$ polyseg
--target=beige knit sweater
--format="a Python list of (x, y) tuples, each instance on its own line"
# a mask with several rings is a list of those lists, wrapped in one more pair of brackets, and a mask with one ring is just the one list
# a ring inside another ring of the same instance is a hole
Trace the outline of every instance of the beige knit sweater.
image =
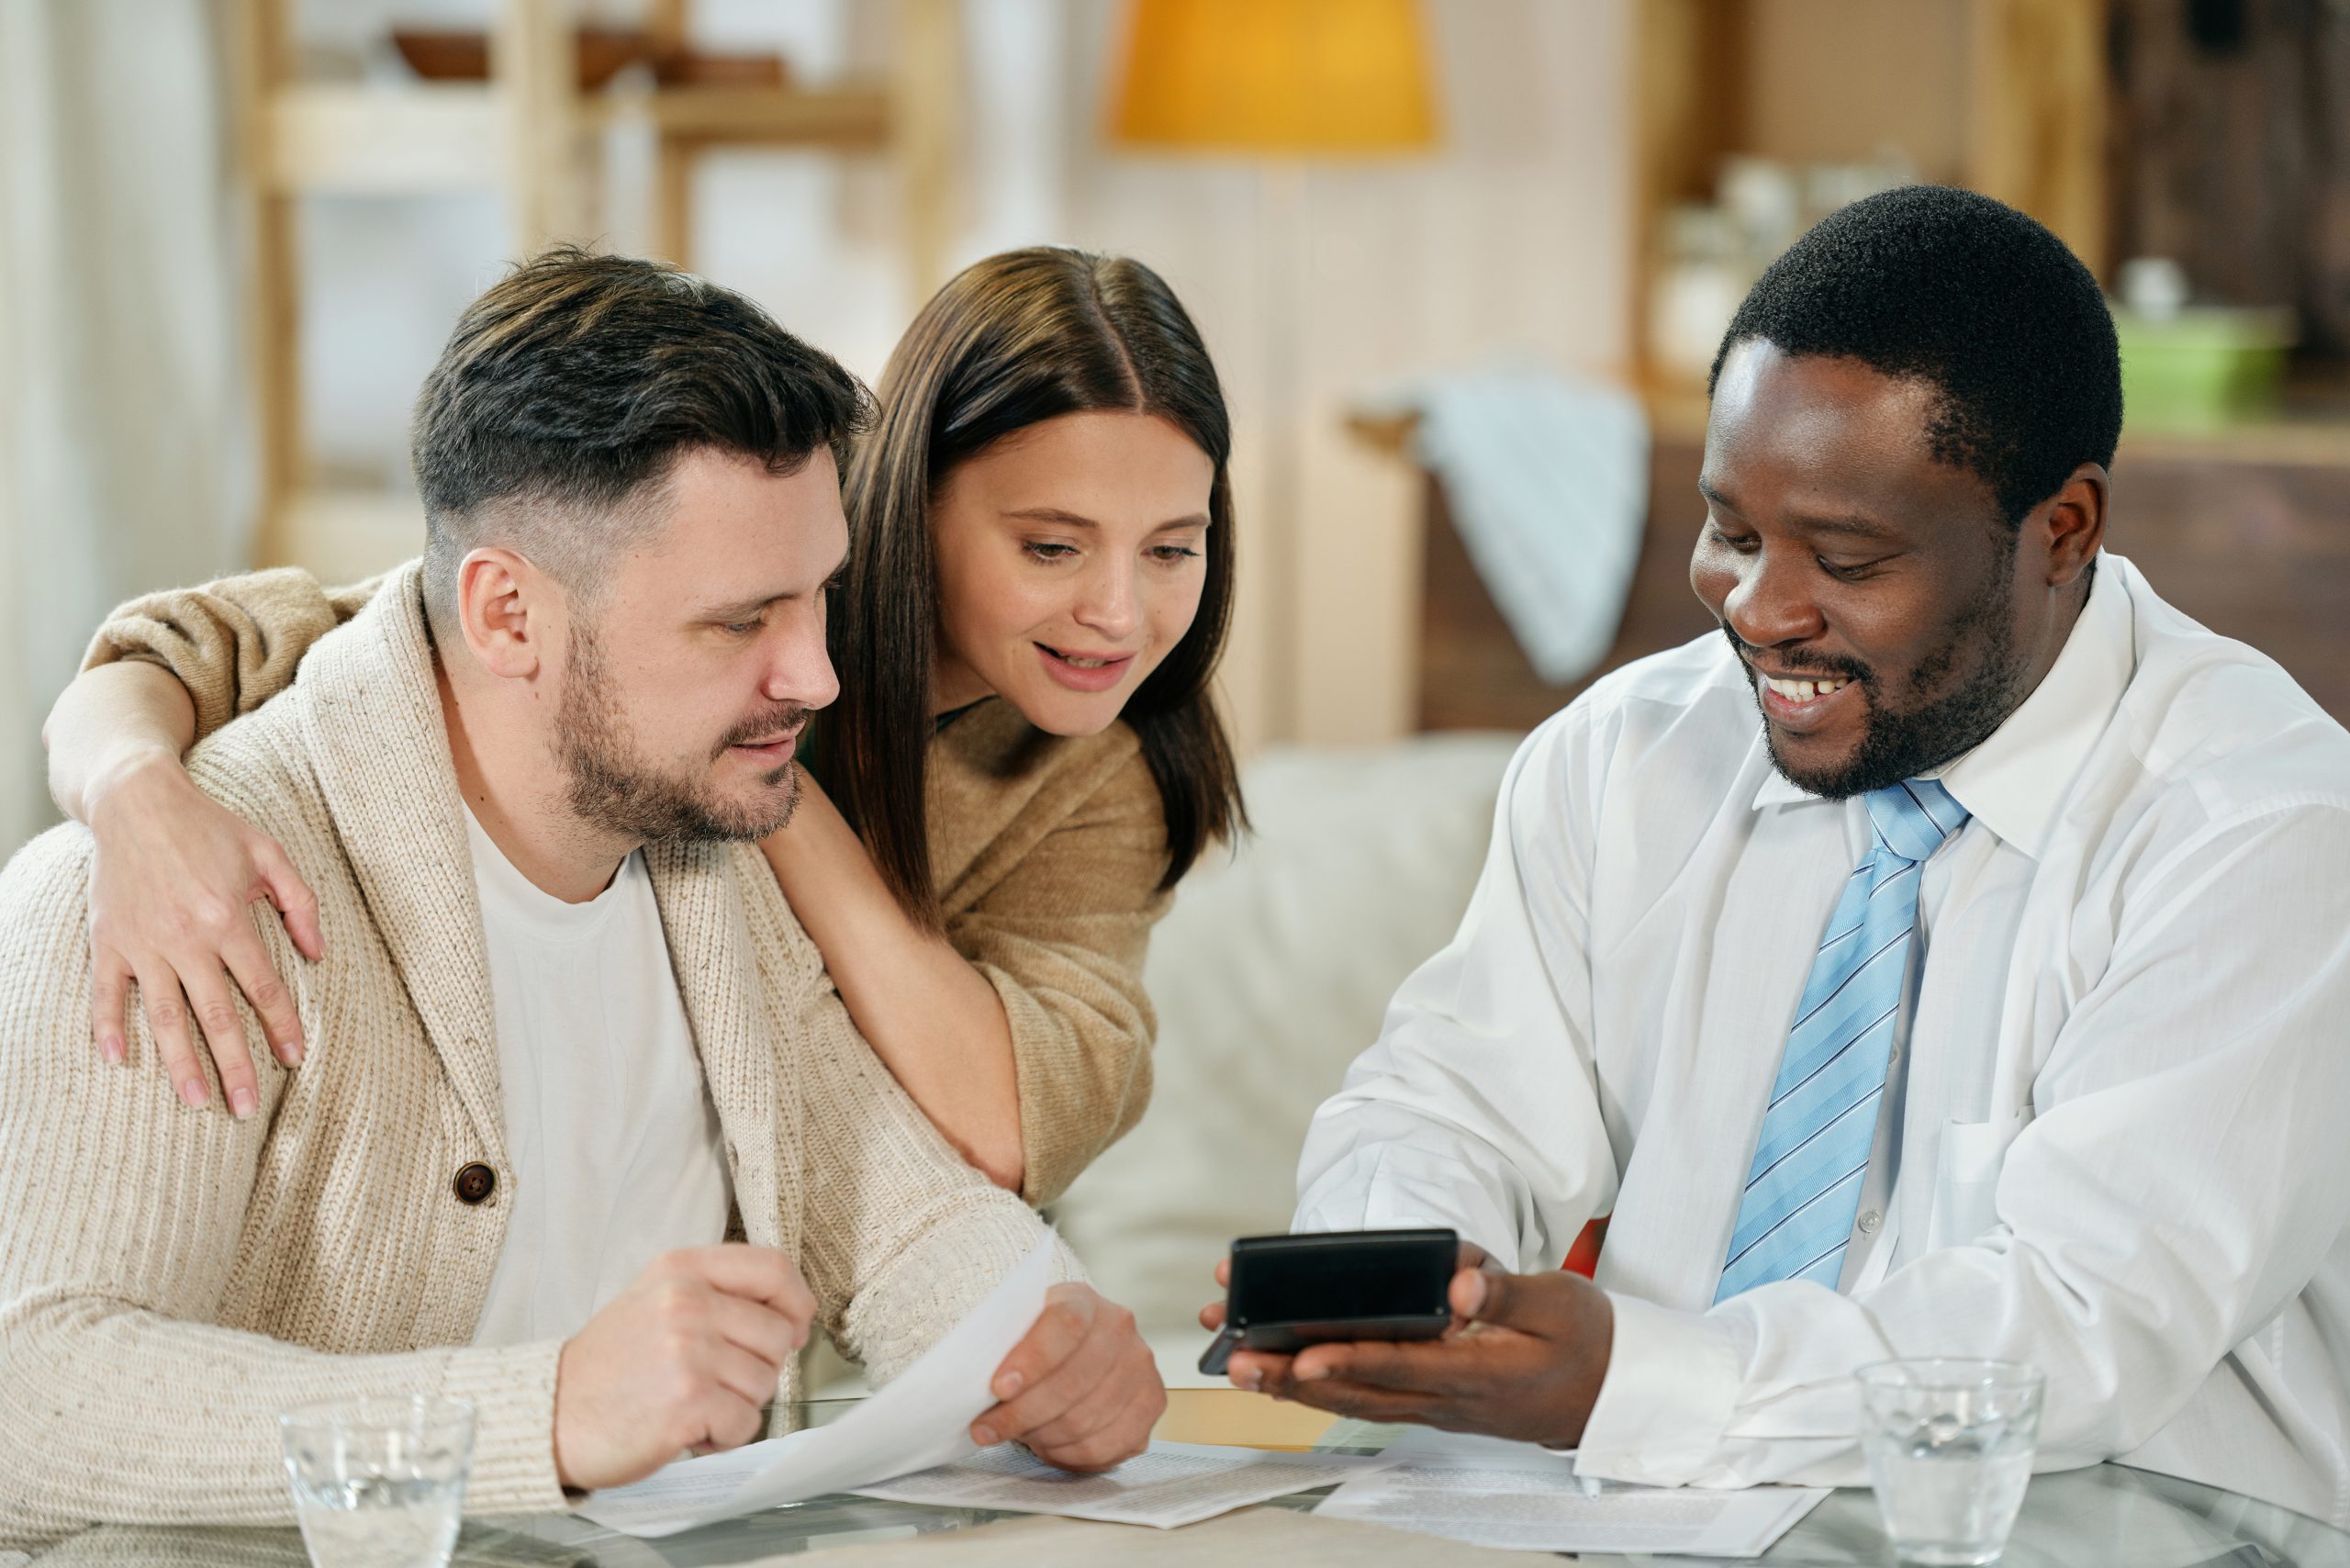
[[(317, 644), (289, 695), (210, 737), (189, 759), (199, 786), (281, 842), (319, 900), (328, 955), (316, 965), (297, 958), (272, 920), (259, 924), (297, 998), (310, 1051), (298, 1071), (277, 1069), (248, 1018), (263, 1104), (250, 1120), (186, 1107), (167, 1091), (136, 1006), (129, 1071), (105, 1066), (90, 1047), (85, 831), (71, 823), (34, 840), (0, 875), (0, 1547), (56, 1537), (92, 1522), (279, 1522), (289, 1515), (274, 1417), (303, 1400), (384, 1392), (427, 1392), (471, 1399), (480, 1410), (469, 1510), (509, 1513), (561, 1507), (551, 1448), (557, 1343), (468, 1349), (500, 1249), (509, 1191), (484, 938), (413, 566), (349, 625)], [(654, 846), (648, 865), (697, 1047), (721, 1122), (744, 1233), (797, 1257), (834, 1339), (882, 1380), (893, 1375), (976, 1301), (1040, 1234), (1034, 1214), (959, 1161), (864, 1046), (755, 846)], [(457, 1200), (452, 1177), (473, 1160), (493, 1167), (499, 1188), (479, 1207)]]
[[(1010, 703), (992, 699), (954, 719), (931, 745), (927, 791), (931, 848), (951, 943), (995, 985), (1008, 1014), (1014, 1047), (1025, 1155), (1025, 1198), (1040, 1206), (1058, 1197), (1082, 1169), (1139, 1119), (1149, 1096), (1154, 1016), (1141, 981), (1147, 935), (1169, 903), (1158, 886), (1168, 864), (1160, 796), (1131, 729), (1119, 723), (1095, 737), (1056, 737), (1034, 728)], [(95, 638), (87, 664), (133, 656), (162, 664), (190, 689), (202, 735), (285, 690), (311, 644), (366, 604), (378, 581), (330, 591), (299, 570), (279, 569), (146, 597), (119, 608)]]

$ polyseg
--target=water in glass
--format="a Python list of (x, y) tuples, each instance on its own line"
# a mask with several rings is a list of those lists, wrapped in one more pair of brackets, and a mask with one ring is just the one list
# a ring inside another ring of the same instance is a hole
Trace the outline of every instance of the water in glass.
[(448, 1562), (459, 1529), (471, 1455), (473, 1412), (460, 1402), (420, 1398), (407, 1400), (365, 1400), (305, 1407), (282, 1417), (286, 1466), (297, 1518), (310, 1559), (317, 1568), (441, 1568)]
[(1997, 1362), (1923, 1361), (1886, 1363), (1863, 1370), (1863, 1449), (1886, 1531), (1901, 1561), (1928, 1565), (1975, 1565), (1995, 1562), (2006, 1543), (2031, 1477), (2041, 1399), (2041, 1376), (2031, 1368)]
[(438, 1568), (448, 1562), (459, 1528), (463, 1493), (462, 1484), (434, 1481), (397, 1481), (375, 1478), (319, 1487), (295, 1482), (297, 1519), (312, 1561), (319, 1568)]

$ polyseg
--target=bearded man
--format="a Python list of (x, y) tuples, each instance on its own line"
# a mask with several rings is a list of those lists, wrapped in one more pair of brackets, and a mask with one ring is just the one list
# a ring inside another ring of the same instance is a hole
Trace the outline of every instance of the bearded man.
[[(1299, 1230), (1449, 1224), (1492, 1265), (1455, 1277), (1453, 1307), (1480, 1328), (1437, 1344), (1333, 1346), (1231, 1361), (1234, 1380), (1337, 1411), (1576, 1446), (1582, 1474), (1657, 1484), (1863, 1483), (1853, 1370), (1891, 1357), (2002, 1357), (2042, 1369), (2042, 1468), (2119, 1460), (2247, 1493), (2350, 1526), (2350, 738), (2267, 658), (2192, 623), (2103, 542), (2121, 403), (2115, 333), (2094, 279), (2050, 232), (1993, 200), (1922, 187), (1860, 202), (1818, 225), (1758, 281), (1716, 362), (1692, 583), (1723, 632), (1609, 676), (1528, 738), (1505, 779), (1483, 877), (1455, 941), (1404, 985), (1379, 1039), (1316, 1116), (1300, 1166)], [(1601, 1218), (1595, 1283), (1560, 1264)]]
[[(94, 1523), (280, 1522), (290, 1515), (275, 1417), (318, 1398), (418, 1393), (465, 1398), (478, 1410), (468, 1509), (528, 1513), (760, 1433), (814, 1321), (885, 1381), (918, 1355), (1044, 1237), (1035, 1215), (956, 1157), (863, 1044), (755, 846), (791, 813), (795, 737), (838, 689), (825, 652), (823, 596), (847, 546), (835, 457), (867, 408), (855, 379), (738, 297), (651, 263), (556, 252), (516, 271), (469, 308), (423, 390), (413, 435), (428, 548), (306, 660), (295, 689), (208, 738), (188, 760), (198, 786), (281, 843), (340, 937), (316, 962), (296, 963), (275, 921), (263, 933), (294, 995), (308, 1052), (297, 1074), (263, 1050), (256, 1100), (218, 1115), (90, 1056), (89, 835), (70, 823), (27, 846), (0, 877), (0, 1547), (30, 1545)], [(1002, 1370), (987, 1427), (1068, 1466), (1099, 1469), (1140, 1450), (1164, 1395), (1130, 1316), (1098, 1301), (1064, 1252), (1046, 1313)], [(151, 1068), (157, 1051), (140, 1008), (132, 1059)]]

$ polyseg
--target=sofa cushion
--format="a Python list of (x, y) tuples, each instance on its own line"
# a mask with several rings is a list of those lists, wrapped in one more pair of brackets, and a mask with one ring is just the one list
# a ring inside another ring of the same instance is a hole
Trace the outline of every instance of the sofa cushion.
[(1404, 977), (1452, 936), (1484, 857), (1500, 777), (1520, 737), (1474, 734), (1421, 737), (1371, 750), (1274, 750), (1251, 764), (1244, 780), (1256, 831), (1229, 855), (1211, 852), (1191, 874), (1154, 936), (1145, 980), (1159, 1017), (1154, 1101), (1138, 1126), (1094, 1164), (1055, 1208), (1055, 1217), (1104, 1294), (1133, 1307), (1153, 1338), (1197, 1350), (1205, 1343), (1194, 1314), (1215, 1292), (1210, 1271), (1235, 1236), (1286, 1230), (1293, 1207), (1295, 1162), (1310, 1116), (1376, 1035), (1388, 1000)]

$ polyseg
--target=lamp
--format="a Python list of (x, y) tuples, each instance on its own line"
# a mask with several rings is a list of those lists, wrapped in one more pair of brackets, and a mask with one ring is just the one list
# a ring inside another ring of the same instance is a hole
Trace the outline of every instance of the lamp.
[(1420, 19), (1415, 0), (1137, 0), (1113, 129), (1118, 140), (1137, 146), (1304, 157), (1408, 152), (1430, 146), (1437, 137)]
[(1136, 0), (1111, 127), (1113, 140), (1136, 149), (1244, 156), (1259, 165), (1265, 275), (1268, 513), (1279, 521), (1264, 533), (1266, 571), (1282, 611), (1272, 618), (1274, 679), (1269, 725), (1276, 738), (1296, 738), (1301, 566), (1296, 404), (1299, 320), (1305, 294), (1304, 161), (1404, 154), (1427, 149), (1438, 138), (1426, 40), (1416, 0)]

